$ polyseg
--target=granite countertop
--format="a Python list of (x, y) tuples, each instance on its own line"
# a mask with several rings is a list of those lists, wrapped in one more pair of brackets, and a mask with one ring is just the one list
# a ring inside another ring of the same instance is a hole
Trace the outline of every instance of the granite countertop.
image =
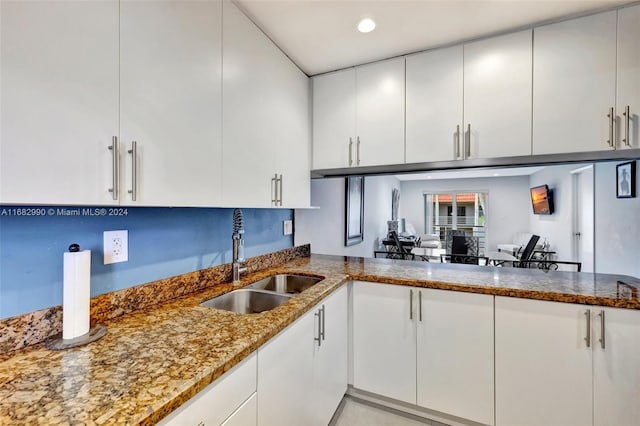
[[(103, 339), (83, 347), (57, 352), (49, 351), (41, 344), (17, 351), (0, 361), (0, 424), (66, 424), (75, 423), (98, 424), (153, 424), (200, 391), (347, 281), (359, 280), (546, 300), (640, 309), (635, 288), (640, 287), (640, 279), (622, 276), (582, 273), (546, 272), (539, 270), (440, 264), (331, 256), (313, 255), (294, 259), (284, 264), (245, 276), (240, 284), (223, 283), (155, 307), (122, 316), (107, 322), (108, 332)], [(323, 276), (324, 280), (274, 310), (259, 314), (243, 315), (199, 306), (200, 302), (274, 274), (286, 272)], [(618, 281), (624, 281), (627, 286), (619, 287)]]

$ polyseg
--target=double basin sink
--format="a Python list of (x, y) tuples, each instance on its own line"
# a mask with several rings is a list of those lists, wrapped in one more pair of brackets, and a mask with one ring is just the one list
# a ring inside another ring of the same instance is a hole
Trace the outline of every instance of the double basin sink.
[(278, 274), (263, 279), (249, 285), (241, 289), (235, 290), (201, 303), (202, 306), (230, 311), (243, 314), (247, 314), (258, 313), (271, 310), (283, 304), (296, 294), (298, 294), (324, 279), (319, 277), (285, 274)]

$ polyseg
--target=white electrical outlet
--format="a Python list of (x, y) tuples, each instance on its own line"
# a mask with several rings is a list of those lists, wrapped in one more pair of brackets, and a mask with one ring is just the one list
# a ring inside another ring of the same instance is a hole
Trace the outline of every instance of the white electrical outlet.
[(285, 220), (283, 223), (283, 229), (284, 235), (291, 235), (293, 232), (293, 227), (292, 220)]
[(128, 230), (119, 230), (117, 231), (104, 231), (103, 236), (104, 265), (115, 263), (124, 262), (128, 261)]

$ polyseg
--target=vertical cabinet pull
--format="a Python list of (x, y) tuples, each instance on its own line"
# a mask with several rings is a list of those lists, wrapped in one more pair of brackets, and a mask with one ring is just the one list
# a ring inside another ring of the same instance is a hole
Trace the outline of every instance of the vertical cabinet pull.
[(277, 172), (272, 179), (271, 177), (272, 191), (272, 199), (271, 201), (274, 206), (277, 206), (278, 202), (278, 177)]
[(358, 135), (357, 139), (356, 150), (356, 165), (360, 166), (360, 139)]
[(409, 319), (412, 320), (413, 320), (413, 290), (410, 290), (410, 308)]
[(601, 344), (601, 348), (605, 350), (605, 311), (603, 310), (602, 309), (598, 315), (600, 317), (601, 323), (601, 336), (599, 340)]
[(352, 138), (350, 136), (349, 141), (349, 166), (352, 166), (353, 164), (352, 152), (353, 142)]
[(607, 115), (609, 123), (609, 138), (607, 141), (607, 143), (610, 147), (615, 148), (614, 131), (614, 121), (615, 123), (614, 109), (612, 106), (610, 109), (609, 107), (609, 112)]
[(317, 317), (318, 317), (318, 337), (314, 337), (314, 341), (318, 341), (318, 347), (322, 346), (321, 345), (322, 339), (322, 332), (321, 317), (322, 313), (321, 309), (317, 309), (319, 310), (313, 315)]
[(112, 151), (112, 187), (108, 189), (112, 194), (112, 200), (118, 200), (119, 188), (119, 162), (118, 141), (118, 137), (113, 135), (112, 140), (112, 144), (107, 148)]
[(459, 159), (460, 157), (460, 125), (456, 125), (456, 129), (454, 141), (454, 153), (455, 159)]
[(321, 332), (322, 340), (323, 342), (325, 339), (325, 317), (326, 313), (325, 309), (325, 305), (322, 305), (321, 312), (321, 319), (322, 325), (321, 327), (322, 333)]
[(465, 144), (464, 151), (465, 149), (464, 155), (464, 159), (469, 159), (471, 156), (471, 126), (469, 122), (467, 129), (465, 140)]
[(279, 196), (278, 200), (279, 206), (282, 206), (283, 204), (283, 177), (281, 173), (279, 176), (278, 182), (279, 180)]
[(584, 339), (586, 342), (586, 347), (591, 347), (591, 312), (588, 308), (585, 312), (586, 322), (586, 336)]
[(418, 291), (418, 295), (419, 313), (418, 311), (419, 317), (419, 321), (422, 322), (422, 292), (420, 291)]
[(629, 135), (630, 119), (630, 107), (631, 106), (627, 105), (624, 112), (623, 111), (624, 121), (625, 136), (622, 140), (622, 141), (626, 146), (631, 147), (630, 134)]
[(127, 152), (132, 155), (132, 189), (128, 190), (128, 192), (131, 196), (132, 201), (136, 201), (137, 197), (137, 183), (138, 179), (137, 172), (137, 142), (132, 140), (132, 148)]

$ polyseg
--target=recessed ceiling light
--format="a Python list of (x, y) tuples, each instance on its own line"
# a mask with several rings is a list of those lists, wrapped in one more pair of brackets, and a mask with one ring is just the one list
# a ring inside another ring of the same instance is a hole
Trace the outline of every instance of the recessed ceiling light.
[(367, 33), (372, 31), (375, 29), (376, 25), (374, 21), (372, 19), (368, 18), (363, 18), (358, 24), (358, 30), (363, 33)]
[(496, 177), (500, 176), (500, 174), (498, 173), (494, 173), (493, 176)]

